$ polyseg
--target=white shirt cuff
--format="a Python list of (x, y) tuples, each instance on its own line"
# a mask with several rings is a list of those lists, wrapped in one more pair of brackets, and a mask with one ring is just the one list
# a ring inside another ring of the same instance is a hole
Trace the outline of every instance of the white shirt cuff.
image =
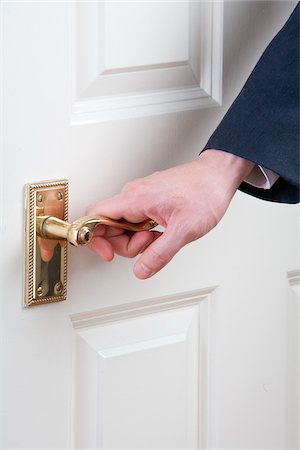
[(263, 189), (269, 189), (272, 187), (279, 177), (279, 175), (268, 169), (266, 169), (258, 165), (256, 165), (245, 179), (244, 181), (249, 184), (255, 187)]

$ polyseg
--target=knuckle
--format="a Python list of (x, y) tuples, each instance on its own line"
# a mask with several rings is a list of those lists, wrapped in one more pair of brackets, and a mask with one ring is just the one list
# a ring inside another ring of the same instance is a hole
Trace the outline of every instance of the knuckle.
[(192, 223), (194, 222), (190, 223), (189, 223), (186, 235), (188, 239), (190, 242), (195, 240), (198, 239), (199, 235), (199, 227), (197, 223)]
[(141, 178), (137, 178), (125, 184), (123, 188), (122, 187), (122, 192), (131, 192), (136, 190), (140, 185), (142, 181), (142, 179)]
[(121, 191), (121, 193), (127, 195), (125, 194), (130, 193), (133, 188), (133, 186), (134, 182), (132, 181), (127, 183), (123, 186), (123, 187)]
[(122, 188), (121, 193), (123, 197), (127, 201), (134, 201), (138, 199), (144, 191), (144, 186), (145, 182), (141, 179), (137, 179), (128, 183)]
[(129, 187), (131, 189), (135, 189), (146, 186), (150, 186), (152, 183), (151, 176), (147, 176), (143, 177), (137, 178), (127, 183), (125, 186)]
[(161, 173), (160, 171), (155, 171), (149, 176), (151, 177), (155, 177)]
[(177, 227), (176, 226), (176, 231), (180, 236), (184, 238), (184, 241), (189, 242), (191, 242), (199, 238), (199, 226), (197, 222), (193, 220), (189, 219), (185, 219), (185, 220), (180, 221)]
[(148, 256), (151, 262), (147, 265), (152, 266), (151, 269), (157, 268), (158, 267), (162, 267), (168, 263), (171, 259), (172, 258), (171, 253), (166, 250), (162, 252), (154, 248), (149, 247), (148, 250)]
[(130, 258), (135, 258), (139, 253), (138, 251), (133, 249), (129, 247), (127, 251), (127, 257)]

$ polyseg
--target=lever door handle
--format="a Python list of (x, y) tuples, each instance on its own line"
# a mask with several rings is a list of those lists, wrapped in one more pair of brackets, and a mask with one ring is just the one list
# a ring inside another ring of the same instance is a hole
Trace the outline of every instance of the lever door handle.
[(94, 229), (99, 225), (111, 226), (131, 231), (139, 231), (150, 230), (158, 225), (154, 220), (149, 219), (139, 223), (133, 223), (124, 219), (116, 220), (103, 216), (87, 216), (77, 219), (72, 224), (53, 216), (36, 216), (36, 230), (38, 235), (43, 238), (58, 240), (65, 240), (75, 246), (88, 244), (92, 240)]
[(67, 293), (67, 278), (68, 242), (74, 246), (80, 246), (90, 243), (97, 225), (105, 225), (132, 231), (150, 230), (158, 224), (150, 219), (140, 223), (131, 223), (124, 219), (116, 220), (102, 216), (88, 216), (77, 219), (72, 223), (68, 223), (68, 180), (54, 180), (28, 184), (26, 189), (25, 216), (25, 259), (24, 306), (29, 306), (65, 300)]

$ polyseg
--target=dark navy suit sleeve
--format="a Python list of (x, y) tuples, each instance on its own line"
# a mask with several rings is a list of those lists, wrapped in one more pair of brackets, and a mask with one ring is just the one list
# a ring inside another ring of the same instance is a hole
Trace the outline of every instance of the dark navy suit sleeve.
[(299, 3), (284, 26), (267, 47), (243, 88), (203, 150), (208, 149), (216, 149), (223, 150), (252, 161), (265, 168), (270, 169), (280, 176), (271, 189), (267, 190), (255, 188), (246, 183), (242, 183), (240, 189), (252, 195), (266, 200), (289, 203), (299, 203), (299, 47)]

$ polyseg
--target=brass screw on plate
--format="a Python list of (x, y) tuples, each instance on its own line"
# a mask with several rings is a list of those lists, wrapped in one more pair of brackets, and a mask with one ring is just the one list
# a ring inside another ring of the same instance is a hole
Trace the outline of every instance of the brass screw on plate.
[(39, 203), (43, 201), (43, 195), (42, 194), (38, 194), (37, 197), (37, 202), (39, 202)]
[(39, 286), (37, 289), (37, 294), (40, 298), (43, 294), (43, 290), (42, 286)]
[(63, 198), (63, 196), (62, 192), (58, 192), (57, 194), (57, 198), (58, 200), (62, 200)]
[(61, 294), (63, 290), (63, 286), (62, 281), (61, 283), (60, 281), (56, 283), (54, 287), (54, 292), (57, 296), (57, 294)]

